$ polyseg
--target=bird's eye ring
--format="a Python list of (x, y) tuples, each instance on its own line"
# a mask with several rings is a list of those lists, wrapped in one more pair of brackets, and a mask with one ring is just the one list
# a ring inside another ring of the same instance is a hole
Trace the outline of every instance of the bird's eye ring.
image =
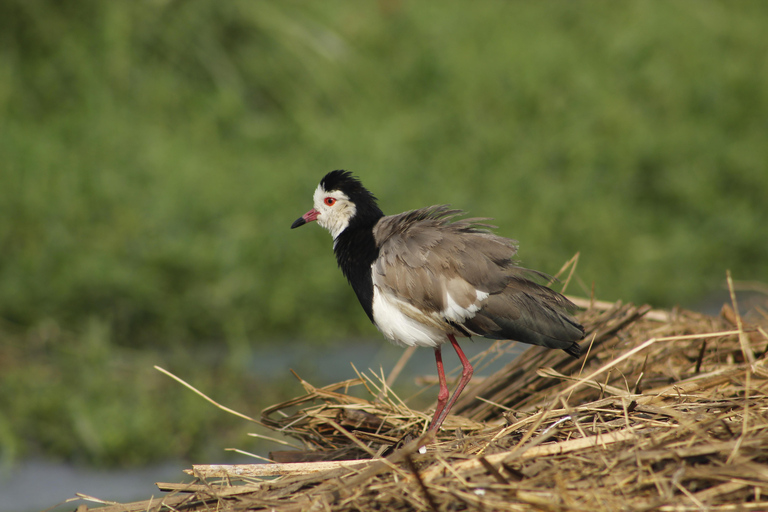
[(336, 200), (335, 198), (331, 197), (327, 197), (324, 199), (324, 203), (328, 206), (332, 206), (335, 204)]

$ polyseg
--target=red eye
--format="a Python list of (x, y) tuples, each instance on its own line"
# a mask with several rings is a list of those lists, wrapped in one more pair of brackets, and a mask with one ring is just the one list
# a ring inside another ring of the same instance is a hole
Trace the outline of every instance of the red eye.
[(324, 203), (328, 206), (332, 206), (335, 204), (336, 200), (335, 198), (331, 197), (327, 197), (324, 199)]

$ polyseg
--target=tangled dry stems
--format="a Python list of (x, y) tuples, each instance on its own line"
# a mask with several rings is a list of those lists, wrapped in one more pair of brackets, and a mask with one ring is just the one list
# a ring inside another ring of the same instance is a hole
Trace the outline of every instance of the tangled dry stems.
[[(629, 304), (584, 302), (580, 319), (588, 330), (583, 358), (575, 360), (563, 353), (532, 347), (494, 374), (465, 392), (437, 438), (420, 451), (430, 414), (410, 409), (381, 379), (370, 375), (320, 388), (302, 381), (306, 394), (264, 410), (260, 422), (299, 441), (304, 449), (273, 452), (270, 457), (280, 464), (255, 466), (194, 466), (195, 482), (164, 487), (172, 492), (158, 500), (106, 507), (115, 510), (412, 510), (607, 511), (768, 510), (768, 385), (766, 313), (754, 323), (744, 321), (727, 305), (717, 318), (682, 310), (657, 311)], [(366, 386), (370, 399), (357, 398), (346, 393), (351, 386)], [(494, 345), (484, 356), (493, 357), (505, 351), (504, 345)]]

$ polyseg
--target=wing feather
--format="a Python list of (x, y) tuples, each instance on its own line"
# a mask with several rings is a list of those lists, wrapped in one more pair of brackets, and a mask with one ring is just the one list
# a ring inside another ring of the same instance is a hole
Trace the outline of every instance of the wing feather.
[(492, 226), (482, 223), (485, 219), (451, 220), (462, 211), (440, 205), (382, 218), (374, 229), (374, 236), (379, 247), (379, 255), (373, 276), (374, 284), (382, 290), (430, 314), (439, 315), (451, 306), (474, 313), (488, 294), (503, 290), (508, 279), (505, 269), (513, 266), (513, 258), (517, 249), (516, 242), (493, 234), (489, 230)]
[(402, 313), (413, 317), (415, 308), (447, 332), (455, 332), (458, 325), (460, 331), (496, 339), (515, 339), (522, 342), (574, 351), (574, 342), (584, 337), (583, 328), (567, 314), (574, 306), (560, 294), (531, 280), (547, 275), (516, 266), (517, 242), (494, 234), (484, 218), (453, 219), (462, 211), (439, 205), (381, 218), (374, 229), (374, 237), (379, 248), (379, 257), (373, 270), (373, 285), (404, 305)]

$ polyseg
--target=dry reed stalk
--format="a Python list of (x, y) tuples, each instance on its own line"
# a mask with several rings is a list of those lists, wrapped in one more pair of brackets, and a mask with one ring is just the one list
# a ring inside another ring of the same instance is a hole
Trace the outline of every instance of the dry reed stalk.
[[(768, 379), (766, 326), (751, 325), (729, 307), (717, 318), (682, 310), (656, 311), (647, 306), (584, 300), (590, 307), (580, 315), (589, 332), (587, 354), (581, 361), (533, 347), (465, 394), (436, 440), (420, 439), (431, 415), (410, 409), (393, 391), (383, 376), (367, 376), (320, 388), (301, 380), (305, 395), (265, 409), (259, 422), (298, 440), (303, 449), (270, 454), (273, 460), (313, 460), (309, 463), (234, 466), (194, 466), (195, 481), (185, 487), (161, 484), (171, 492), (166, 505), (130, 504), (119, 510), (273, 510), (282, 512), (306, 510), (452, 510), (475, 509), (521, 511), (609, 511), (768, 510)], [(353, 385), (366, 386), (373, 399), (354, 398), (341, 391)], [(117, 512), (113, 505), (102, 511)]]

